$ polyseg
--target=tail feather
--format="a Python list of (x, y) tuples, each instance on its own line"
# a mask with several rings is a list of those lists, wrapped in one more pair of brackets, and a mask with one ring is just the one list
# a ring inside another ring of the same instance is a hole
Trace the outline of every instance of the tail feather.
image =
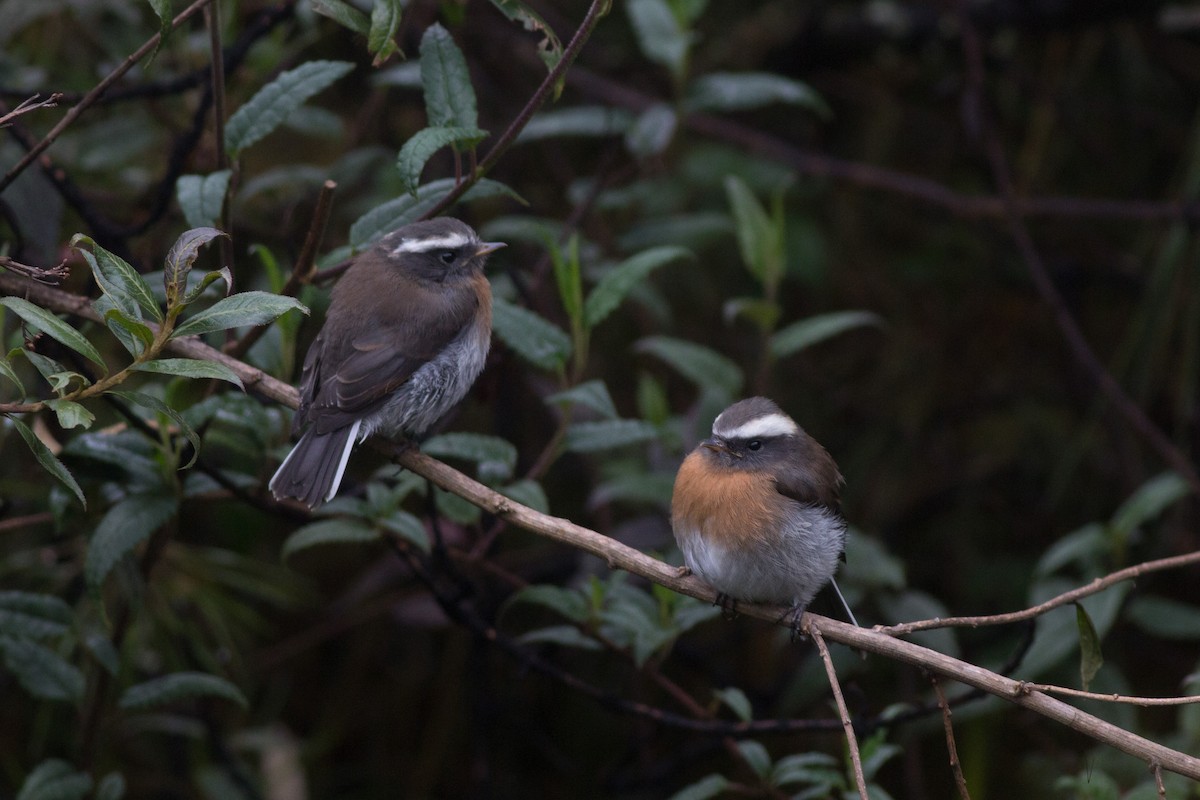
[(269, 487), (276, 499), (293, 498), (312, 508), (330, 500), (336, 495), (345, 471), (348, 460), (356, 439), (362, 421), (355, 421), (351, 426), (321, 434), (311, 428), (305, 432), (270, 481)]

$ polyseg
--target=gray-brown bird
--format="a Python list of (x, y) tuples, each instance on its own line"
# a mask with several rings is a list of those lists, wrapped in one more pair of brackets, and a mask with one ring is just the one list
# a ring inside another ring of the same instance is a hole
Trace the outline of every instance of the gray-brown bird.
[(484, 367), (491, 336), (491, 290), (482, 268), (488, 255), (505, 244), (482, 241), (471, 227), (451, 217), (408, 224), (386, 235), (356, 259), (334, 288), (325, 322), (306, 356), (299, 387), (300, 401), (292, 431), (303, 435), (269, 482), (276, 499), (294, 498), (313, 508), (335, 497), (355, 443), (373, 435), (420, 437), (462, 399)]

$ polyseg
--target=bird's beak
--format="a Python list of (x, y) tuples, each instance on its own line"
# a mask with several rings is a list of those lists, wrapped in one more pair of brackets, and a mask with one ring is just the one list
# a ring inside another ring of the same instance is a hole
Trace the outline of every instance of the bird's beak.
[(714, 436), (701, 442), (700, 446), (718, 453), (724, 453), (738, 458), (738, 454), (731, 450), (722, 439)]
[(476, 257), (487, 255), (499, 249), (506, 247), (506, 243), (500, 242), (481, 242), (478, 247), (475, 253)]

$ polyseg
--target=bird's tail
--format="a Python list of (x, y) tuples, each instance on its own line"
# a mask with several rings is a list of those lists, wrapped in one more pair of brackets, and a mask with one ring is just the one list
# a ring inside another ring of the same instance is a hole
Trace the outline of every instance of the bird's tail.
[(356, 439), (362, 421), (355, 421), (352, 425), (324, 433), (318, 433), (313, 427), (305, 432), (271, 479), (269, 487), (276, 499), (293, 498), (312, 508), (330, 500), (336, 495), (345, 471), (348, 460)]
[(846, 600), (837, 584), (836, 580), (832, 578), (830, 580), (832, 587), (848, 616), (851, 623), (857, 627), (861, 627), (857, 621)]

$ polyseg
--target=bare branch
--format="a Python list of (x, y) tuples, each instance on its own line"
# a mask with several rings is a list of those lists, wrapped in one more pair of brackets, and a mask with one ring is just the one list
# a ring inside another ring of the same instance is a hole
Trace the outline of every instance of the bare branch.
[(56, 108), (63, 97), (63, 92), (54, 92), (47, 99), (39, 100), (38, 94), (23, 101), (11, 111), (0, 115), (0, 128), (10, 125), (14, 120), (23, 115), (39, 109)]
[(854, 771), (856, 787), (861, 800), (869, 800), (859, 747), (853, 724), (849, 714), (831, 656), (823, 637), (818, 630), (807, 630), (817, 648), (825, 668), (842, 724)]
[(937, 698), (938, 705), (941, 710), (950, 764), (954, 777), (960, 800), (971, 800), (962, 770), (957, 750), (951, 717), (952, 713), (939, 680), (937, 676), (929, 675)]

